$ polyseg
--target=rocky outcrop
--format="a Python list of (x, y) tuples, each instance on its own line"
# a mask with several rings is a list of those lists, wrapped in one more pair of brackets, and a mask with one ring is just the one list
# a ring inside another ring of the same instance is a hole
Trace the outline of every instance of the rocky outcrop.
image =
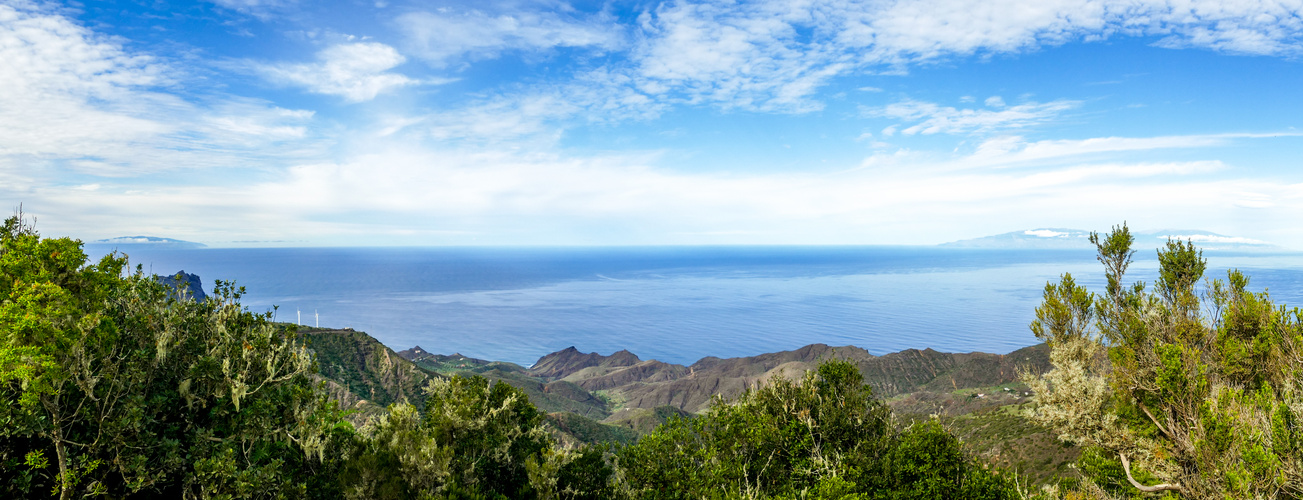
[(155, 276), (158, 281), (168, 288), (170, 296), (174, 298), (183, 297), (193, 298), (197, 302), (204, 302), (206, 298), (201, 278), (195, 274), (190, 274), (182, 270), (172, 275), (166, 276)]

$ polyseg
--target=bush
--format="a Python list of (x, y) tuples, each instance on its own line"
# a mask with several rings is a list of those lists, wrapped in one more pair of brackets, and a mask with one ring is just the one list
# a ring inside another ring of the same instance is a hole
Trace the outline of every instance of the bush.
[(219, 282), (214, 298), (200, 303), (179, 296), (139, 270), (125, 276), (126, 258), (115, 254), (89, 265), (78, 240), (41, 238), (21, 217), (12, 217), (0, 232), (0, 492), (10, 497), (107, 495), (117, 497), (131, 494), (198, 497), (302, 496), (338, 463), (326, 448), (352, 432), (312, 383), (312, 360), (293, 332), (270, 325), (267, 315), (250, 314), (239, 306), (240, 289)]
[(1035, 420), (1059, 433), (1061, 439), (1089, 447), (1079, 467), (1091, 483), (1086, 489), (1132, 495), (1156, 493), (1193, 498), (1297, 498), (1303, 494), (1303, 451), (1299, 447), (1303, 414), (1303, 311), (1276, 306), (1267, 294), (1247, 291), (1248, 277), (1236, 270), (1228, 271), (1226, 280), (1210, 280), (1197, 287), (1207, 266), (1201, 252), (1189, 242), (1170, 241), (1158, 253), (1159, 279), (1151, 288), (1141, 281), (1127, 287), (1123, 282), (1132, 257), (1133, 238), (1125, 224), (1105, 236), (1091, 234), (1107, 277), (1107, 292), (1100, 297), (1088, 292), (1065, 273), (1058, 284), (1048, 284), (1032, 330), (1049, 344), (1054, 369), (1041, 376), (1023, 377), (1036, 393)]
[(620, 452), (620, 461), (635, 497), (652, 499), (705, 498), (1010, 498), (1014, 494), (1013, 483), (977, 465), (962, 452), (959, 442), (934, 420), (898, 432), (892, 427), (890, 410), (872, 395), (855, 365), (844, 361), (826, 361), (798, 382), (775, 378), (763, 387), (746, 391), (733, 402), (717, 399), (708, 414), (692, 419), (676, 418)]

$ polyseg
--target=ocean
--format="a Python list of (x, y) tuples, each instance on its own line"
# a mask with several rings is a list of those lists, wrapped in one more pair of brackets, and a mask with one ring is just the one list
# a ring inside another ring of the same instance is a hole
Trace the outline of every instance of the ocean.
[[(181, 270), (200, 275), (210, 293), (215, 279), (232, 280), (247, 289), (242, 304), (256, 312), (275, 310), (276, 320), (365, 331), (396, 351), (418, 345), (427, 351), (530, 365), (541, 356), (571, 346), (605, 355), (624, 348), (643, 358), (687, 364), (706, 356), (731, 357), (794, 349), (812, 343), (860, 346), (877, 355), (912, 348), (957, 352), (1006, 353), (1038, 342), (1028, 329), (1046, 283), (1067, 271), (1093, 291), (1103, 292), (1102, 268), (1088, 250), (1005, 250), (880, 246), (850, 247), (696, 247), (508, 248), (500, 247), (203, 249), (181, 250), (129, 245), (117, 247), (148, 272), (167, 275)], [(1239, 268), (1251, 276), (1250, 289), (1269, 289), (1276, 302), (1303, 305), (1303, 253), (1207, 253), (1210, 277), (1224, 277), (1226, 268)], [(1153, 251), (1140, 251), (1129, 279), (1153, 282), (1158, 270)], [(86, 253), (98, 257), (116, 247), (91, 244)]]

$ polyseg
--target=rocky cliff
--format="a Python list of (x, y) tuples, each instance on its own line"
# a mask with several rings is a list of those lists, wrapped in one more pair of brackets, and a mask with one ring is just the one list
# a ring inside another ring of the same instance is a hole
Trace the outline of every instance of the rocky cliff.
[(192, 298), (197, 302), (202, 302), (206, 300), (206, 294), (204, 290), (201, 278), (196, 274), (190, 274), (182, 270), (172, 275), (164, 276), (157, 276), (156, 279), (168, 288), (171, 296), (176, 297), (178, 292), (188, 297)]

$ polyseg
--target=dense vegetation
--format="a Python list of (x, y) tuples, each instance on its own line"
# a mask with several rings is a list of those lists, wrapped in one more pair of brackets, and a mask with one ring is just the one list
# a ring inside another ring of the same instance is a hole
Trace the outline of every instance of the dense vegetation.
[(621, 463), (637, 497), (683, 499), (723, 496), (749, 498), (873, 499), (952, 498), (991, 499), (1012, 497), (1016, 486), (1011, 480), (966, 458), (958, 441), (934, 420), (913, 425), (901, 431), (893, 427), (889, 408), (873, 398), (855, 366), (843, 361), (828, 361), (798, 382), (778, 379), (731, 402), (717, 400), (710, 413), (694, 419), (676, 418), (622, 451)]
[(1198, 287), (1208, 263), (1190, 242), (1170, 241), (1158, 252), (1159, 278), (1153, 285), (1123, 283), (1132, 260), (1134, 239), (1125, 224), (1108, 234), (1091, 236), (1106, 271), (1107, 291), (1097, 296), (1078, 285), (1070, 274), (1048, 285), (1031, 329), (1050, 344), (1053, 370), (1026, 380), (1036, 393), (1034, 420), (1056, 431), (1062, 439), (1088, 448), (1078, 465), (1084, 477), (1077, 485), (1065, 484), (1069, 495), (1095, 498), (1153, 496), (1192, 498), (1298, 498), (1303, 495), (1303, 394), (1299, 383), (1303, 370), (1303, 311), (1274, 305), (1267, 293), (1248, 292), (1248, 276), (1231, 269), (1225, 279), (1208, 280)]
[(990, 442), (1051, 430), (1067, 450), (1084, 449), (1071, 472), (1052, 478), (1034, 470), (1048, 486), (1034, 495), (1047, 498), (1299, 498), (1303, 493), (1303, 404), (1299, 384), (1303, 361), (1303, 311), (1276, 306), (1266, 293), (1250, 293), (1243, 273), (1201, 282), (1207, 261), (1189, 242), (1171, 242), (1159, 252), (1160, 277), (1155, 284), (1122, 284), (1133, 253), (1127, 227), (1093, 238), (1108, 277), (1105, 295), (1091, 294), (1067, 275), (1048, 285), (1031, 329), (1048, 343), (1053, 370), (1023, 377), (1034, 396), (1017, 404), (963, 417), (899, 418), (872, 391), (854, 362), (829, 358), (797, 379), (775, 376), (730, 398), (716, 397), (701, 415), (687, 416), (674, 406), (643, 410), (649, 422), (669, 421), (643, 433), (599, 424), (590, 417), (609, 414), (607, 404), (570, 381), (538, 379), (517, 367), (483, 363), (444, 373), (403, 363), (385, 347), (360, 351), (364, 333), (300, 332), (240, 306), (241, 289), (220, 281), (209, 300), (196, 301), (112, 254), (90, 264), (77, 240), (43, 238), (20, 217), (11, 217), (0, 232), (0, 497), (369, 498), (581, 498), (606, 499), (788, 498), (793, 499), (1026, 498), (1022, 476), (978, 461), (945, 425)]
[(329, 491), (330, 472), (340, 464), (330, 449), (351, 433), (312, 380), (313, 359), (292, 333), (269, 325), (267, 316), (248, 313), (237, 304), (241, 290), (220, 282), (214, 296), (202, 303), (176, 296), (139, 271), (124, 276), (126, 259), (112, 254), (89, 266), (77, 240), (41, 238), (21, 217), (6, 219), (0, 241), (0, 421), (0, 495), (9, 497), (110, 495), (119, 496), (135, 492), (189, 497), (244, 496), (297, 496)]
[[(419, 398), (401, 398), (356, 428), (331, 399), (313, 355), (296, 332), (239, 306), (241, 289), (221, 281), (210, 299), (198, 302), (139, 270), (129, 273), (125, 256), (114, 254), (89, 264), (78, 240), (43, 238), (20, 216), (6, 220), (0, 236), (0, 495), (11, 497), (157, 496), (197, 498), (949, 498), (957, 495), (1002, 498), (1013, 494), (1009, 480), (967, 458), (954, 438), (933, 421), (897, 430), (885, 405), (874, 399), (852, 363), (828, 362), (798, 383), (780, 379), (745, 393), (736, 401), (718, 400), (710, 413), (693, 419), (677, 418), (631, 445), (560, 446), (545, 428), (547, 418), (520, 389), (479, 376), (431, 376)], [(344, 376), (343, 386), (359, 384)]]

